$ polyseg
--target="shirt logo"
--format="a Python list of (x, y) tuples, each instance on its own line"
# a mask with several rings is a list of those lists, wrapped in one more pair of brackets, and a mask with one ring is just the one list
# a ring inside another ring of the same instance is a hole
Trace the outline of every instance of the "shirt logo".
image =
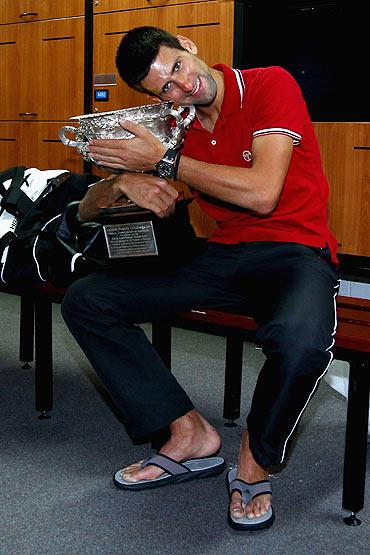
[(250, 151), (246, 150), (244, 150), (242, 154), (244, 160), (248, 162), (250, 162), (252, 160), (252, 156)]

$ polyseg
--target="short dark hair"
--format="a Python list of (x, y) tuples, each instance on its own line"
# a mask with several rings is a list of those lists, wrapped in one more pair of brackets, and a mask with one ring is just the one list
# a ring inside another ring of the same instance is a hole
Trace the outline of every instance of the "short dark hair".
[(130, 87), (141, 92), (148, 92), (145, 88), (141, 87), (140, 83), (148, 74), (151, 66), (158, 54), (160, 47), (163, 45), (174, 49), (185, 50), (182, 46), (177, 37), (162, 29), (156, 27), (142, 26), (130, 30), (123, 38), (118, 48), (116, 56), (116, 66), (120, 76), (125, 82)]

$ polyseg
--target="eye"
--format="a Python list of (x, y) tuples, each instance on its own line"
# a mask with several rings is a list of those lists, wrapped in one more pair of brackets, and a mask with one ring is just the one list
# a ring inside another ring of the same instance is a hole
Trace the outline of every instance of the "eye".
[[(172, 70), (172, 74), (179, 71), (181, 64), (180, 60), (177, 60), (174, 64)], [(168, 93), (171, 87), (171, 82), (167, 82), (162, 88), (162, 93), (166, 94), (167, 93)]]

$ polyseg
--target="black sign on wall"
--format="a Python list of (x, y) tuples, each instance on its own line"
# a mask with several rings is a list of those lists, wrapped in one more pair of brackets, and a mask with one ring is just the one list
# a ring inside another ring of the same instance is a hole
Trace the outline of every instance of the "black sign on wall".
[(366, 7), (359, 5), (355, 2), (298, 2), (279, 3), (272, 6), (261, 2), (243, 2), (243, 24), (235, 35), (237, 56), (236, 60), (237, 66), (246, 68), (274, 65), (279, 65), (287, 69), (295, 78), (301, 86), (311, 117), (315, 121), (370, 121), (370, 89), (366, 75), (369, 67), (369, 50), (365, 43), (365, 38), (368, 33)]

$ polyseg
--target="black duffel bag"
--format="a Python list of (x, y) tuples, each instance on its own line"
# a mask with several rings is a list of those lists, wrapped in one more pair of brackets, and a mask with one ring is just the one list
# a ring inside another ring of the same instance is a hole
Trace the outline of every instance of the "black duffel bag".
[[(195, 253), (199, 246), (188, 212), (189, 199), (179, 199), (175, 211), (169, 218), (158, 218), (154, 213), (136, 206), (121, 195), (116, 199), (108, 181), (91, 174), (71, 174), (67, 172), (62, 174), (63, 179), (54, 179), (43, 194), (34, 202), (28, 203), (25, 210), (23, 194), (19, 195), (19, 201), (22, 205), (22, 212), (18, 206), (18, 195), (14, 199), (14, 214), (18, 214), (15, 227), (3, 247), (1, 266), (1, 279), (6, 285), (22, 289), (49, 282), (58, 287), (65, 287), (78, 278), (91, 272), (100, 270), (124, 273), (133, 272), (145, 272), (170, 267), (183, 262)], [(97, 205), (91, 209), (92, 221), (79, 222), (78, 214), (79, 202), (88, 195)], [(14, 179), (10, 185), (19, 188), (23, 172), (26, 178), (30, 170), (22, 167), (4, 173), (9, 188), (9, 179)], [(130, 247), (131, 243), (136, 243), (136, 250)], [(33, 173), (38, 178), (38, 170)]]

